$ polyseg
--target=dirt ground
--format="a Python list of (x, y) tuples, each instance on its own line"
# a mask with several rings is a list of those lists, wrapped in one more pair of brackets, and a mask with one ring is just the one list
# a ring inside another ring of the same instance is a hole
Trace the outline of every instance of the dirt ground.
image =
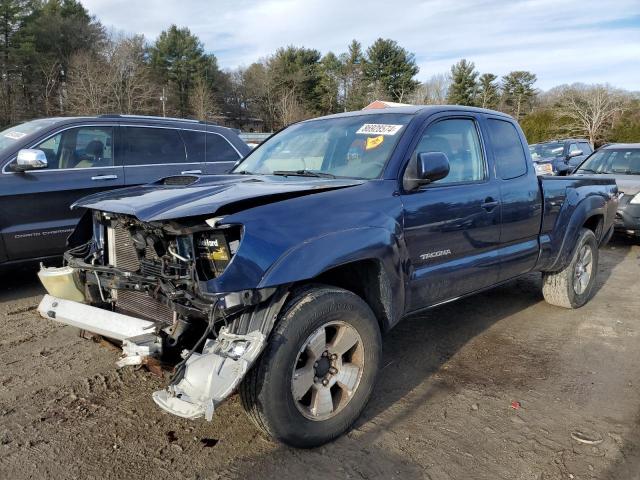
[(39, 318), (35, 310), (42, 293), (32, 269), (0, 274), (0, 474), (1, 479), (46, 478), (149, 478), (214, 479), (221, 478), (506, 479), (623, 479), (640, 478), (640, 247), (624, 239), (616, 239), (602, 251), (596, 298), (580, 310), (569, 311), (546, 305), (539, 292), (540, 276), (532, 275), (490, 291), (405, 320), (384, 339), (384, 367), (372, 401), (352, 431), (335, 442), (315, 450), (296, 450), (276, 444), (261, 436), (245, 416), (236, 396), (219, 408), (212, 422), (188, 421), (161, 413), (151, 399), (151, 392), (162, 387), (164, 381), (142, 370), (114, 368), (119, 353), (110, 347), (79, 338), (77, 331)]

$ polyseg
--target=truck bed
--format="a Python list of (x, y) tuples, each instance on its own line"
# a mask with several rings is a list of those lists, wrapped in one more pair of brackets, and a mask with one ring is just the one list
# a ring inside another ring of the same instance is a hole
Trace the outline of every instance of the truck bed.
[(574, 238), (577, 230), (582, 227), (571, 220), (581, 217), (573, 214), (578, 210), (583, 209), (598, 208), (602, 216), (602, 225), (612, 225), (616, 210), (617, 203), (610, 201), (618, 195), (618, 188), (614, 179), (595, 175), (589, 176), (540, 176), (538, 179), (543, 197), (543, 213), (540, 232), (540, 244), (541, 250), (537, 270), (553, 270), (555, 266), (561, 263), (561, 254), (567, 251), (563, 246), (565, 240)]

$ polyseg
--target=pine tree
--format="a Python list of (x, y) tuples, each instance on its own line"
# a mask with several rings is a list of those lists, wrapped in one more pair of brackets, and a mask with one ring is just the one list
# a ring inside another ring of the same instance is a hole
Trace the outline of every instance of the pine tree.
[(451, 67), (451, 83), (449, 87), (447, 98), (447, 102), (451, 104), (476, 106), (478, 86), (477, 81), (478, 73), (475, 69), (475, 63), (462, 59)]
[(14, 123), (13, 87), (14, 77), (16, 73), (14, 64), (17, 47), (15, 40), (16, 35), (19, 31), (26, 16), (30, 13), (29, 2), (22, 0), (0, 0), (0, 59), (2, 71), (2, 90), (0, 93), (0, 98), (2, 105), (2, 111), (0, 121), (3, 124)]
[(496, 109), (498, 106), (500, 98), (498, 85), (496, 82), (497, 76), (490, 73), (485, 73), (480, 76), (478, 86), (477, 105), (483, 108)]
[(321, 114), (337, 113), (340, 109), (340, 104), (339, 87), (342, 68), (343, 66), (340, 60), (333, 52), (329, 52), (322, 58), (318, 67), (319, 73), (319, 81), (316, 87), (319, 101), (320, 111)]
[(536, 75), (527, 71), (514, 71), (502, 77), (502, 89), (503, 93), (502, 100), (504, 109), (518, 120), (519, 120), (532, 109), (532, 102), (537, 92), (533, 86), (537, 79)]
[(420, 70), (416, 64), (414, 55), (401, 47), (394, 40), (378, 38), (367, 50), (367, 61), (365, 65), (365, 77), (371, 86), (371, 90), (378, 99), (401, 102), (420, 84), (414, 78)]
[(188, 116), (192, 110), (192, 103), (190, 97), (199, 78), (204, 78), (211, 92), (223, 75), (218, 68), (216, 56), (209, 54), (205, 54), (203, 45), (199, 39), (186, 28), (179, 28), (173, 24), (169, 29), (161, 33), (150, 51), (150, 59), (152, 68), (160, 81), (169, 86), (169, 101), (176, 113), (181, 116)]
[(359, 110), (367, 104), (366, 83), (364, 80), (364, 66), (366, 61), (362, 49), (360, 42), (353, 40), (349, 45), (347, 53), (344, 53), (339, 57), (342, 64), (342, 69), (340, 93), (345, 111)]

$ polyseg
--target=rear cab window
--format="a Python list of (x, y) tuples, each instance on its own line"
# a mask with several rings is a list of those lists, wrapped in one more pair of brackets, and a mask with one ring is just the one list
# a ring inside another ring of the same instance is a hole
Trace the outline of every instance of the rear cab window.
[(487, 121), (488, 128), (496, 164), (497, 176), (504, 180), (516, 178), (527, 174), (527, 161), (520, 136), (515, 126), (509, 121), (490, 118)]

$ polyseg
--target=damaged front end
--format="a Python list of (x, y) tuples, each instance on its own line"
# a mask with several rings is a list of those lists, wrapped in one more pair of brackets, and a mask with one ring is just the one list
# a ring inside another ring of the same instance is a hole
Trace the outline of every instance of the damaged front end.
[(186, 418), (211, 417), (216, 406), (233, 392), (264, 348), (278, 312), (286, 297), (286, 288), (251, 289), (233, 292), (211, 291), (232, 260), (241, 243), (242, 229), (240, 225), (224, 225), (220, 219), (194, 219), (182, 221), (142, 222), (132, 216), (94, 211), (88, 213), (77, 229), (85, 229), (84, 237), (76, 231), (70, 240), (76, 244), (65, 255), (66, 266), (61, 268), (42, 268), (39, 276), (48, 292), (38, 308), (43, 317), (99, 334), (122, 342), (123, 356), (117, 366), (144, 364), (154, 358), (167, 365), (175, 365), (173, 377), (168, 388), (154, 393), (154, 401), (166, 411)]

